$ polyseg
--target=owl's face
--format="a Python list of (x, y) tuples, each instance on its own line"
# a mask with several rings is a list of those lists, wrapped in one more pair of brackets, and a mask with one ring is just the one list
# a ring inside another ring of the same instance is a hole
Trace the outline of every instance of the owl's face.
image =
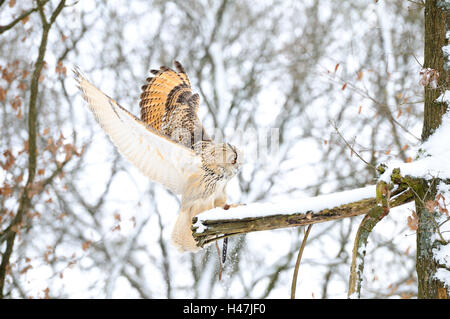
[(221, 143), (217, 144), (212, 144), (204, 150), (203, 155), (204, 164), (209, 168), (224, 174), (229, 178), (233, 177), (239, 170), (243, 162), (243, 153), (234, 146), (228, 143)]

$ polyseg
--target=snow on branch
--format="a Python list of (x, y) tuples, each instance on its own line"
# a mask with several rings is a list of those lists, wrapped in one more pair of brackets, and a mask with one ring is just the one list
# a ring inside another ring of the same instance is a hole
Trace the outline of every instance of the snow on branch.
[[(300, 226), (340, 219), (366, 214), (377, 205), (376, 194), (376, 185), (357, 189), (279, 203), (255, 203), (228, 209), (216, 208), (202, 213), (194, 217), (192, 229), (194, 238), (200, 247), (220, 239), (231, 236), (250, 232)], [(413, 200), (413, 194), (408, 188), (393, 192), (389, 202), (389, 207), (399, 206)]]
[[(442, 123), (430, 137), (423, 143), (418, 147), (421, 147), (417, 150), (418, 158), (409, 163), (405, 163), (398, 161), (392, 161), (384, 165), (383, 173), (380, 177), (380, 181), (388, 182), (391, 180), (395, 170), (399, 170), (402, 176), (409, 176), (415, 178), (423, 178), (427, 180), (435, 178), (446, 179), (450, 179), (450, 143), (448, 143), (450, 136), (450, 108), (442, 117)], [(450, 99), (450, 92), (446, 90), (446, 94), (438, 98), (442, 102), (448, 103)]]

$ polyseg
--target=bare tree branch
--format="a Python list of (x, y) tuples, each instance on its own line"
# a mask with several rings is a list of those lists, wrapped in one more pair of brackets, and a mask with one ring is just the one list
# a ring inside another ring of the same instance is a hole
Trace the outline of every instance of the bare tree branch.
[(370, 211), (364, 218), (359, 226), (354, 244), (353, 250), (349, 284), (348, 297), (353, 297), (355, 293), (360, 297), (361, 284), (362, 280), (362, 275), (364, 267), (364, 259), (366, 251), (365, 249), (369, 235), (378, 222), (388, 213), (390, 208), (388, 203), (390, 195), (390, 192), (385, 183), (381, 183), (377, 184), (377, 206), (373, 207)]
[[(39, 7), (40, 6), (33, 8), (26, 11), (25, 11), (21, 14), (15, 19), (8, 24), (3, 26), (0, 26), (0, 34), (1, 34), (8, 30), (12, 28), (19, 22), (27, 17), (32, 13), (38, 11)], [(50, 0), (45, 0), (42, 5), (44, 5)], [(1, 7), (1, 2), (0, 5)]]

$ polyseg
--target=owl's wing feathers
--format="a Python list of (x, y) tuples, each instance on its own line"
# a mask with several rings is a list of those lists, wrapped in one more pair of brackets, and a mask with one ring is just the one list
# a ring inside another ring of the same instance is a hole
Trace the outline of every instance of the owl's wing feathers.
[[(153, 70), (149, 71), (155, 76), (146, 79), (147, 84), (142, 87), (142, 91), (140, 98), (141, 120), (155, 129), (164, 133), (168, 130), (175, 130), (177, 126), (191, 130), (196, 127), (202, 128), (197, 116), (200, 99), (198, 94), (193, 94), (190, 81), (181, 63), (175, 60), (175, 65), (177, 72), (165, 66), (160, 67), (160, 70)], [(178, 109), (189, 108), (189, 113), (194, 116), (183, 116), (183, 124), (176, 119)]]
[(80, 89), (91, 110), (99, 123), (123, 156), (136, 166), (140, 171), (151, 179), (162, 184), (176, 194), (181, 194), (186, 186), (187, 180), (192, 174), (198, 174), (201, 168), (201, 159), (190, 149), (171, 140), (167, 137), (153, 129), (123, 108), (119, 104), (99, 90), (81, 75), (79, 71), (75, 68), (74, 73)]

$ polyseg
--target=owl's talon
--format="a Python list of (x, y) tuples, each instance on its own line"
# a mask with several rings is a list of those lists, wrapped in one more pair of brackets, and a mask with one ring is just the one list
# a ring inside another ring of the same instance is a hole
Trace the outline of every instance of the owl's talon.
[(224, 210), (228, 210), (228, 209), (240, 206), (247, 205), (245, 204), (225, 204), (223, 207)]

